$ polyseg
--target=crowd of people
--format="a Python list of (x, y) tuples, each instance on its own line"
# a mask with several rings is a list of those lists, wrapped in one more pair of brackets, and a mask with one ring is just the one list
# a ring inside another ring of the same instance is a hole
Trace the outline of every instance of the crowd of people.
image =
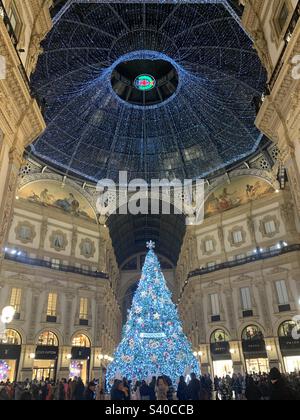
[(44, 401), (59, 400), (68, 401), (73, 400), (77, 401), (92, 400), (100, 400), (104, 399), (104, 391), (102, 386), (95, 380), (85, 385), (81, 378), (76, 377), (73, 379), (65, 379), (55, 382), (48, 379), (44, 381), (31, 381), (27, 380), (22, 383), (17, 382), (13, 383), (8, 382), (4, 383), (0, 383), (0, 400), (32, 400), (37, 401), (41, 400)]
[(68, 380), (63, 379), (55, 383), (49, 380), (39, 382), (27, 380), (23, 383), (0, 383), (0, 400), (62, 400), (66, 401), (75, 400), (99, 400), (110, 399), (114, 401), (131, 400), (167, 401), (174, 400), (184, 401), (211, 400), (247, 400), (251, 401), (260, 400), (300, 400), (300, 374), (283, 375), (274, 367), (269, 374), (256, 374), (244, 376), (239, 374), (222, 378), (215, 377), (213, 381), (209, 375), (204, 375), (199, 378), (193, 373), (187, 383), (185, 377), (181, 377), (178, 384), (174, 385), (168, 376), (153, 377), (150, 382), (145, 380), (132, 383), (125, 378), (122, 380), (116, 379), (110, 391), (110, 395), (106, 394), (103, 386), (95, 380), (85, 385), (80, 377)]
[(186, 401), (191, 400), (195, 401), (200, 400), (248, 400), (252, 401), (259, 400), (300, 400), (300, 374), (282, 375), (277, 368), (273, 368), (269, 374), (249, 375), (245, 376), (239, 375), (228, 376), (223, 378), (216, 377), (213, 382), (209, 375), (204, 375), (198, 378), (193, 373), (188, 384), (183, 376), (180, 379), (175, 390), (171, 380), (165, 376), (161, 376), (157, 378), (153, 377), (151, 382), (144, 381), (138, 382), (132, 386), (126, 379), (120, 380), (116, 379), (111, 390), (111, 400), (173, 400)]

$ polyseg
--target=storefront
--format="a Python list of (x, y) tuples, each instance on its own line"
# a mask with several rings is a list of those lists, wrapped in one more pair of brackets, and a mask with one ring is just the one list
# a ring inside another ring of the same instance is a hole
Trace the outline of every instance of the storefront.
[(91, 353), (91, 346), (90, 341), (86, 335), (82, 334), (77, 334), (72, 341), (71, 359), (70, 366), (69, 378), (80, 377), (86, 384), (89, 380), (90, 365)]
[(282, 324), (279, 328), (279, 342), (284, 364), (284, 370), (288, 373), (300, 372), (300, 322), (297, 323), (293, 321), (287, 321)]
[(242, 336), (242, 345), (244, 357), (246, 365), (246, 372), (249, 374), (257, 373), (256, 374), (269, 372), (269, 362), (263, 333), (259, 327), (254, 325), (251, 325), (244, 329)]
[(0, 382), (4, 382), (8, 381), (13, 382), (17, 379), (17, 376), (19, 365), (21, 353), (21, 338), (18, 332), (14, 330), (8, 329), (0, 339)]
[(33, 379), (39, 381), (49, 379), (55, 382), (56, 376), (58, 359), (59, 351), (59, 345), (57, 336), (53, 332), (47, 331), (40, 335), (38, 342), (38, 345), (36, 349), (33, 370)]
[(229, 337), (227, 333), (223, 330), (216, 330), (211, 337), (211, 345), (210, 343), (211, 356), (213, 364), (213, 375), (222, 378), (228, 375), (232, 376), (233, 372), (233, 364), (231, 355), (230, 350)]

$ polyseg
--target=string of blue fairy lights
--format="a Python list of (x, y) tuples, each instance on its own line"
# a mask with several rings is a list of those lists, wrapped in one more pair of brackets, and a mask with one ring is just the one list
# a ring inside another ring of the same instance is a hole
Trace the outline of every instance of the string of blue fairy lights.
[[(266, 80), (266, 75), (253, 48), (252, 43), (223, 2), (157, 2), (118, 4), (109, 1), (104, 3), (92, 2), (71, 3), (57, 21), (43, 45), (44, 51), (32, 80), (33, 88), (44, 101), (47, 129), (32, 147), (33, 154), (61, 168), (66, 174), (73, 173), (95, 182), (104, 177), (117, 180), (119, 170), (127, 170), (129, 180), (135, 178), (193, 178), (204, 177), (252, 153), (258, 145), (261, 137), (254, 125), (255, 113), (253, 98), (262, 94)], [(175, 95), (159, 105), (143, 108), (124, 102), (112, 91), (111, 74), (117, 63), (138, 58), (166, 59), (176, 66), (180, 82)]]

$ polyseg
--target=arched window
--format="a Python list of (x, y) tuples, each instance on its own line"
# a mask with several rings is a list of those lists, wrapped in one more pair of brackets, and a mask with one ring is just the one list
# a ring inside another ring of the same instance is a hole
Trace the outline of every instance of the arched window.
[(259, 327), (255, 325), (250, 325), (243, 330), (242, 335), (242, 340), (245, 341), (264, 340), (264, 336), (263, 333)]
[(78, 334), (73, 338), (72, 342), (72, 346), (75, 347), (90, 348), (91, 346), (89, 338), (86, 335), (82, 334)]
[(212, 344), (217, 343), (225, 342), (229, 342), (229, 336), (224, 330), (220, 329), (213, 332), (213, 334), (211, 336), (211, 342)]
[(58, 339), (56, 335), (53, 332), (49, 331), (45, 331), (39, 336), (38, 341), (38, 345), (41, 346), (49, 346), (58, 347), (59, 345)]
[(5, 331), (3, 335), (0, 335), (0, 344), (19, 345), (21, 345), (21, 338), (20, 334), (16, 331), (11, 329), (9, 329)]
[(300, 320), (299, 322), (291, 321), (286, 321), (280, 325), (278, 333), (279, 337), (292, 337), (294, 332), (295, 333), (300, 334)]

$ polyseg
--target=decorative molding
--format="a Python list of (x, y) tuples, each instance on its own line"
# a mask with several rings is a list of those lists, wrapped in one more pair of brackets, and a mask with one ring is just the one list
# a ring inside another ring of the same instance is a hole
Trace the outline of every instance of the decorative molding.
[[(268, 215), (270, 216), (265, 216), (264, 218), (260, 220), (260, 223), (259, 230), (264, 238), (272, 238), (276, 236), (280, 231), (280, 222), (274, 214), (274, 216)], [(267, 233), (265, 227), (266, 223), (271, 222), (273, 221), (275, 226), (275, 231), (273, 232)]]
[[(239, 248), (243, 246), (246, 242), (247, 235), (243, 227), (241, 226), (237, 226), (235, 227), (229, 231), (228, 236), (228, 241), (233, 248)], [(242, 241), (238, 243), (235, 243), (234, 240), (233, 236), (235, 232), (241, 232), (242, 237)]]
[(95, 255), (96, 249), (95, 244), (91, 239), (87, 238), (84, 239), (83, 238), (79, 246), (80, 248), (80, 255), (86, 258), (87, 259), (93, 258)]
[(50, 247), (56, 251), (58, 252), (65, 251), (68, 245), (67, 235), (63, 232), (60, 230), (56, 230), (52, 232), (49, 238), (50, 242)]
[[(216, 240), (214, 236), (209, 235), (207, 236), (206, 236), (201, 240), (200, 247), (201, 250), (203, 255), (210, 256), (216, 252), (217, 241)], [(213, 249), (209, 251), (207, 251), (206, 247), (206, 243), (211, 241), (212, 243)]]
[[(35, 226), (30, 223), (31, 222), (26, 221), (22, 221), (20, 222), (19, 222), (15, 229), (16, 240), (17, 240), (25, 244), (33, 243), (34, 239), (36, 236)], [(25, 237), (22, 236), (22, 228), (25, 228), (27, 231), (27, 236)]]

